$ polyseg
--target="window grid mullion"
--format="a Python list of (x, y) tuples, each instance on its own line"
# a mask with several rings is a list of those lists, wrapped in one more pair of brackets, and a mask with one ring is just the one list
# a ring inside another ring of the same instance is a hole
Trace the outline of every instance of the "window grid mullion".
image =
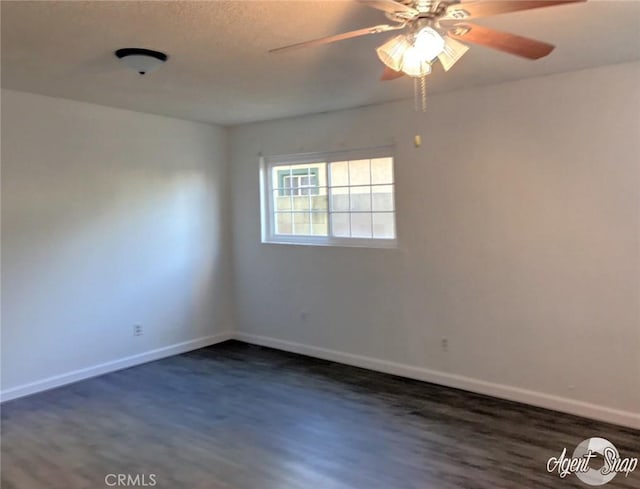
[[(345, 189), (350, 188), (367, 187), (371, 186), (372, 187), (390, 186), (394, 186), (394, 184), (392, 183), (387, 183), (379, 184), (381, 183), (378, 183), (374, 184), (365, 184), (349, 186), (350, 185), (341, 185), (331, 186), (331, 188), (335, 189), (339, 189), (343, 188)], [(318, 186), (318, 188), (326, 188), (326, 186)]]
[(331, 219), (331, 213), (333, 209), (331, 202), (331, 183), (332, 185), (331, 176), (331, 172), (329, 167), (331, 163), (327, 161), (324, 172), (324, 177), (327, 184), (327, 233), (329, 236), (333, 236), (333, 219)]
[[(276, 236), (276, 221), (273, 217), (276, 209), (276, 204), (274, 200), (274, 191), (270, 190), (271, 197), (268, 200), (269, 224), (269, 236)], [(266, 174), (267, 172), (266, 178), (267, 176), (268, 187), (273, 188), (273, 168), (266, 164), (266, 163), (263, 159), (263, 164), (265, 164)]]
[(290, 165), (289, 170), (289, 192), (288, 190), (290, 205), (289, 211), (290, 211), (291, 228), (291, 232), (294, 236), (296, 233), (295, 226), (295, 222), (293, 210), (294, 210), (293, 191), (293, 171)]
[(353, 237), (352, 233), (351, 210), (351, 177), (350, 179), (351, 173), (351, 160), (347, 161), (347, 172), (348, 194), (348, 204), (349, 220), (348, 218), (349, 226), (349, 237)]
[[(372, 174), (371, 163), (371, 159), (369, 159), (369, 187), (370, 207), (370, 211), (373, 212), (373, 208), (372, 201), (373, 201), (372, 194)], [(373, 214), (371, 214), (370, 217), (370, 233), (372, 239), (373, 237)]]
[[(348, 213), (357, 214), (392, 214), (396, 212), (392, 210), (388, 211), (357, 211), (355, 210)], [(331, 211), (330, 213), (332, 214), (345, 213), (345, 211)]]
[(332, 199), (332, 174), (330, 168), (331, 163), (327, 161), (325, 169), (325, 178), (327, 185), (326, 189), (327, 197), (327, 216), (328, 232), (329, 236), (334, 236), (333, 229), (333, 220), (331, 216), (333, 212)]
[(308, 188), (307, 192), (308, 200), (308, 206), (309, 214), (308, 212), (309, 224), (309, 232), (312, 236), (313, 234), (313, 221), (311, 211), (312, 207), (311, 194), (311, 168), (309, 167), (307, 168), (308, 182)]

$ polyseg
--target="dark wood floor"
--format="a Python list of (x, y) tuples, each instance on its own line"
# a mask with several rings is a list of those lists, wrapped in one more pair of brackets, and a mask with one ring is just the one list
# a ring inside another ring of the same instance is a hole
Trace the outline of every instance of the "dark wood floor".
[[(623, 456), (640, 456), (640, 432), (528, 406), (233, 341), (95, 378), (2, 405), (2, 489), (104, 489), (106, 474), (144, 474), (147, 485), (154, 479), (157, 488), (183, 489), (316, 489), (587, 488), (573, 474), (564, 479), (546, 471), (546, 461), (567, 446), (569, 454), (581, 440), (597, 435), (613, 441)], [(640, 488), (640, 469), (627, 479), (620, 474), (604, 488)]]

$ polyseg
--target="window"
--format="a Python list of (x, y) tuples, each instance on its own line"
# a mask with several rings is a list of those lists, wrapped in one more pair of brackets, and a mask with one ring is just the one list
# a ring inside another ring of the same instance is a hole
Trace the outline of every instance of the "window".
[(387, 148), (320, 154), (309, 154), (263, 157), (261, 163), (262, 217), (263, 242), (295, 243), (304, 244), (391, 247), (396, 243), (394, 180), (392, 148)]

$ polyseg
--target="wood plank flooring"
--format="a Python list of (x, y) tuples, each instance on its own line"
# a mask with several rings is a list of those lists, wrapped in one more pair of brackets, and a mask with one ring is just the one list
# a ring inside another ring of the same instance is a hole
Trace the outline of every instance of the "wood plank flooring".
[[(106, 375), (2, 404), (1, 489), (91, 489), (111, 487), (117, 474), (139, 475), (135, 486), (180, 489), (313, 489), (588, 488), (573, 475), (563, 479), (546, 471), (548, 457), (558, 456), (565, 446), (570, 454), (578, 443), (595, 435), (612, 441), (623, 456), (640, 456), (640, 432), (630, 429), (429, 384), (237, 342), (229, 342)], [(619, 474), (603, 488), (640, 489), (640, 468), (626, 478)]]

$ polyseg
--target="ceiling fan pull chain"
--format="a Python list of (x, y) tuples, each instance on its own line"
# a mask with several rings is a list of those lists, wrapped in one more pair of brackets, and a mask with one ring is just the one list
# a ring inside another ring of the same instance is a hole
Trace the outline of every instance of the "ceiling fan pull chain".
[(414, 93), (414, 108), (415, 112), (419, 112), (418, 91), (418, 82), (417, 78), (413, 77)]
[(421, 94), (422, 108), (422, 112), (426, 112), (426, 99), (427, 95), (426, 88), (427, 88), (426, 83), (426, 75), (422, 75), (421, 80)]

